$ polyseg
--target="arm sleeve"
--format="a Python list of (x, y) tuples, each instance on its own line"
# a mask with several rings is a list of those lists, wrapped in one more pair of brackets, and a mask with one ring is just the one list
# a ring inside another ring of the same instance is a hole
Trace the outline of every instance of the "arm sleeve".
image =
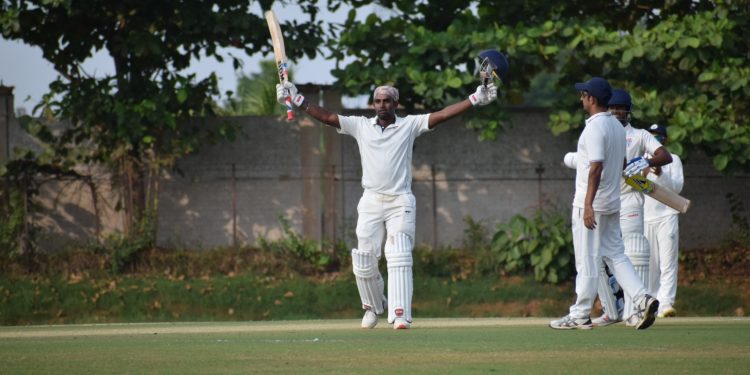
[(429, 114), (425, 114), (421, 115), (414, 115), (414, 126), (413, 128), (414, 136), (417, 137), (420, 135), (433, 130), (429, 128)]
[(650, 132), (643, 130), (641, 132), (643, 138), (643, 142), (646, 152), (651, 155), (654, 155), (656, 150), (663, 146)]
[(583, 138), (586, 145), (587, 155), (588, 162), (603, 162), (605, 159), (605, 140), (604, 135), (598, 127), (592, 126), (587, 126), (581, 136)]
[(340, 128), (336, 130), (340, 134), (344, 134), (349, 135), (355, 138), (358, 138), (358, 133), (359, 127), (357, 126), (359, 118), (355, 116), (346, 116), (338, 115)]
[(663, 167), (663, 171), (666, 168), (665, 172), (655, 178), (654, 181), (663, 186), (679, 194), (682, 190), (684, 185), (684, 180), (683, 167), (680, 158), (676, 155), (672, 154), (673, 161), (667, 166)]
[(569, 168), (573, 169), (577, 169), (577, 153), (575, 152), (568, 152), (564, 157), (564, 165)]

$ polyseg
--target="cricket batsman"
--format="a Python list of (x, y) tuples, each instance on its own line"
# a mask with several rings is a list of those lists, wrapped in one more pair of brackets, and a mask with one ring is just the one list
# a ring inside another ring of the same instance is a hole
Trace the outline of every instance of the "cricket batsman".
[[(671, 154), (646, 130), (634, 128), (630, 122), (632, 115), (632, 99), (628, 92), (622, 89), (613, 89), (611, 98), (608, 102), (608, 111), (621, 123), (625, 130), (626, 152), (626, 159), (630, 161), (623, 174), (628, 177), (636, 173), (641, 173), (644, 169), (662, 166), (672, 161)], [(626, 183), (623, 177), (620, 182), (620, 226), (626, 255), (630, 258), (632, 264), (644, 285), (649, 285), (649, 244), (644, 234), (644, 195)], [(606, 326), (629, 318), (633, 319), (626, 323), (631, 326), (636, 324), (637, 319), (634, 315), (634, 305), (631, 297), (625, 295), (624, 309), (621, 316), (617, 303), (617, 298), (612, 287), (616, 282), (610, 281), (603, 261), (599, 267), (598, 290), (598, 295), (604, 311), (601, 316), (592, 320), (593, 326)], [(565, 164), (574, 169), (574, 165), (567, 160)], [(648, 159), (640, 157), (646, 154), (654, 156)], [(566, 158), (576, 158), (575, 155)], [(612, 269), (611, 263), (607, 268)]]
[[(410, 329), (412, 321), (412, 298), (413, 294), (412, 253), (415, 241), (416, 202), (411, 190), (413, 143), (417, 137), (433, 129), (438, 125), (476, 106), (483, 106), (491, 103), (497, 99), (497, 88), (492, 79), (487, 80), (485, 74), (483, 83), (465, 100), (448, 106), (434, 113), (400, 117), (395, 114), (400, 98), (398, 89), (390, 86), (378, 86), (373, 93), (374, 117), (338, 115), (307, 101), (292, 83), (277, 86), (277, 99), (282, 104), (289, 95), (294, 105), (322, 123), (337, 128), (339, 133), (352, 136), (357, 142), (361, 158), (363, 195), (357, 207), (358, 215), (356, 230), (358, 245), (351, 251), (353, 268), (362, 306), (365, 311), (361, 324), (361, 328), (373, 328), (378, 324), (379, 316), (388, 310), (388, 322), (393, 324), (394, 329)], [(503, 80), (508, 70), (508, 64), (504, 55), (498, 51), (489, 50), (480, 53), (480, 72), (491, 72), (492, 76)], [(387, 264), (388, 284), (387, 300), (384, 294), (384, 282), (378, 267), (383, 247)]]
[(637, 303), (635, 329), (645, 329), (652, 326), (660, 303), (648, 294), (643, 282), (637, 274), (630, 260), (626, 255), (620, 228), (620, 186), (626, 161), (626, 135), (624, 127), (608, 110), (608, 104), (612, 96), (611, 85), (602, 77), (593, 77), (589, 81), (576, 84), (584, 111), (589, 114), (585, 127), (579, 138), (575, 158), (575, 192), (572, 210), (572, 227), (576, 269), (577, 273), (575, 286), (576, 298), (567, 315), (548, 324), (554, 329), (589, 329), (593, 327), (590, 315), (597, 293), (602, 261), (606, 261), (625, 293)]

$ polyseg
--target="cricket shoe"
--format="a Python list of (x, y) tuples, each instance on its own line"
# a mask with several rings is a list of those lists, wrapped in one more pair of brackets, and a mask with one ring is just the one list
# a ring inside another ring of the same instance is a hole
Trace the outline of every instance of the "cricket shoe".
[(374, 328), (377, 324), (379, 320), (378, 316), (377, 315), (374, 311), (370, 310), (366, 310), (364, 315), (362, 319), (361, 326), (364, 329), (370, 329)]
[(650, 295), (647, 294), (642, 297), (640, 302), (637, 307), (637, 311), (636, 314), (638, 318), (638, 321), (635, 326), (636, 330), (641, 330), (649, 328), (653, 324), (655, 320), (659, 305), (659, 301)]
[(676, 310), (672, 307), (668, 307), (659, 312), (657, 316), (658, 318), (675, 317), (676, 315)]
[(626, 319), (624, 320), (627, 327), (635, 327), (638, 323), (638, 316), (637, 314), (633, 314)]
[(396, 330), (408, 329), (412, 326), (411, 325), (406, 319), (401, 317), (398, 317), (394, 319), (393, 327), (395, 331)]
[[(378, 315), (372, 310), (368, 307), (365, 311), (365, 313), (362, 319), (361, 326), (364, 329), (370, 329), (375, 328), (378, 323), (379, 319)], [(387, 299), (383, 296), (383, 311), (387, 311), (388, 307), (387, 306)]]
[(595, 327), (603, 327), (623, 321), (620, 318), (616, 319), (612, 318), (606, 314), (602, 314), (601, 316), (592, 320), (592, 325)]
[(591, 318), (574, 318), (569, 315), (566, 315), (560, 319), (551, 321), (549, 324), (550, 327), (554, 329), (566, 330), (575, 329), (593, 329)]

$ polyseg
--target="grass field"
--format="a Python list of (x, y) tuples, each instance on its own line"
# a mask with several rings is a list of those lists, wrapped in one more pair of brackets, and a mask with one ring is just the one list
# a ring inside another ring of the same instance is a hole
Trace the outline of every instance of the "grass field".
[(547, 327), (547, 318), (446, 318), (442, 319), (418, 319), (410, 331), (393, 331), (386, 323), (373, 330), (360, 330), (358, 320), (328, 320), (232, 323), (163, 323), (0, 327), (0, 369), (3, 374), (154, 373), (164, 374), (285, 373), (315, 374), (421, 373), (442, 373), (645, 374), (675, 374), (679, 373), (746, 374), (750, 368), (750, 318), (675, 318), (660, 320), (651, 329), (640, 331), (620, 325), (586, 331), (555, 331)]

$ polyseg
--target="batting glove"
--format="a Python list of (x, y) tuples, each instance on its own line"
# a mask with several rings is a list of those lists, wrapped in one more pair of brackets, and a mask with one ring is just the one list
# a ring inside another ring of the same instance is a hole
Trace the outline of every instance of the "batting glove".
[(299, 94), (298, 90), (294, 84), (290, 82), (285, 83), (276, 85), (277, 96), (277, 100), (280, 104), (285, 105), (287, 97), (290, 97), (293, 104), (298, 107), (303, 103), (305, 99), (303, 95)]
[(470, 95), (469, 98), (470, 101), (473, 106), (483, 106), (488, 104), (496, 100), (497, 96), (497, 88), (493, 81), (486, 86), (482, 85), (478, 86), (476, 92)]
[(641, 157), (637, 157), (630, 160), (623, 171), (623, 175), (627, 178), (637, 174), (640, 174), (642, 171), (650, 166), (648, 160)]

